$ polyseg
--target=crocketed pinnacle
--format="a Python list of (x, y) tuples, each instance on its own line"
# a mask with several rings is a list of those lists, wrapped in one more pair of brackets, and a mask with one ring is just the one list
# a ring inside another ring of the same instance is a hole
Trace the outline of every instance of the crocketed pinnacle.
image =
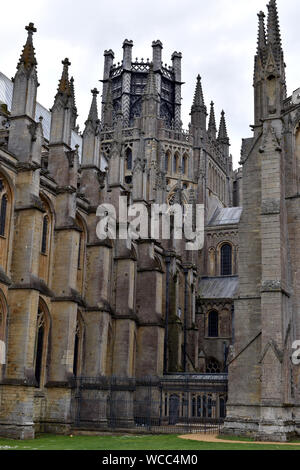
[(75, 94), (74, 79), (75, 78), (71, 77), (70, 82), (70, 87), (72, 102), (72, 107), (77, 111), (75, 96)]
[(71, 86), (69, 81), (68, 70), (68, 69), (71, 64), (68, 58), (67, 58), (63, 61), (62, 62), (63, 66), (63, 70), (61, 78), (59, 82), (58, 91), (60, 93), (64, 94), (68, 96), (72, 96)]
[(37, 63), (35, 55), (35, 51), (32, 38), (33, 38), (33, 34), (38, 30), (35, 28), (33, 23), (29, 23), (29, 25), (25, 27), (28, 33), (26, 44), (25, 44), (17, 67), (18, 69), (22, 63), (27, 71), (28, 70), (29, 70), (36, 67)]
[(192, 107), (192, 111), (194, 111), (197, 109), (202, 108), (206, 108), (204, 100), (202, 87), (200, 74), (197, 77), (197, 82), (195, 91), (193, 104)]
[(257, 52), (257, 55), (260, 55), (264, 53), (266, 46), (266, 39), (265, 20), (265, 15), (263, 11), (260, 11), (258, 14), (259, 21), (258, 30)]
[(89, 113), (88, 120), (94, 122), (94, 123), (98, 121), (98, 115), (97, 100), (97, 96), (99, 93), (99, 92), (95, 87), (91, 92), (93, 96), (91, 105)]
[(278, 66), (282, 69), (284, 62), (280, 31), (278, 11), (277, 10), (276, 0), (270, 0), (268, 7), (268, 11), (269, 11), (268, 15), (267, 38), (267, 45), (272, 51), (275, 60)]
[(271, 44), (277, 46), (281, 48), (281, 39), (279, 21), (276, 0), (270, 0), (269, 4), (268, 5), (268, 21), (267, 36), (267, 40), (268, 44)]
[(216, 136), (217, 129), (216, 124), (214, 108), (214, 103), (215, 102), (211, 101), (210, 115), (209, 119), (208, 132), (210, 136), (215, 138)]
[(221, 141), (228, 141), (227, 127), (226, 126), (225, 114), (224, 110), (222, 110), (221, 115), (220, 125), (219, 127), (218, 140)]

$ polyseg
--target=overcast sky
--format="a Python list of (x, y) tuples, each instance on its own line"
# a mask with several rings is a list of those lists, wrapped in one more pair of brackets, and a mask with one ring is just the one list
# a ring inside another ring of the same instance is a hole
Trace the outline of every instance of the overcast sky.
[[(240, 154), (241, 138), (251, 136), (249, 125), (253, 123), (253, 57), (255, 53), (257, 33), (257, 13), (261, 10), (267, 12), (265, 0), (112, 0), (23, 0), (6, 1), (2, 9), (1, 36), (1, 71), (10, 78), (15, 74), (16, 65), (26, 38), (25, 25), (32, 21), (38, 29), (34, 39), (38, 63), (39, 88), (38, 101), (49, 109), (52, 105), (62, 68), (61, 60), (68, 57), (72, 63), (70, 73), (75, 77), (76, 97), (81, 130), (87, 116), (91, 99), (90, 89), (102, 86), (98, 81), (102, 78), (104, 49), (114, 49), (116, 62), (122, 61), (122, 43), (125, 38), (134, 40), (133, 58), (151, 58), (153, 40), (160, 39), (164, 45), (163, 62), (171, 65), (171, 52), (180, 51), (183, 55), (182, 67), (183, 93), (182, 120), (186, 128), (188, 124), (190, 108), (192, 103), (197, 73), (201, 75), (205, 100), (208, 110), (211, 99), (215, 102), (216, 116), (218, 122), (221, 109), (225, 110), (235, 168), (238, 164)], [(287, 72), (288, 94), (300, 86), (300, 41), (299, 30), (300, 0), (278, 0), (278, 4)]]

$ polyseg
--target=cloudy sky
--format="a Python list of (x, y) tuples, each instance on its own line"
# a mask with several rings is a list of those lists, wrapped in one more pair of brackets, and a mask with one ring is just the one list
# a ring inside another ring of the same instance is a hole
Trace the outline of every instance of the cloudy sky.
[[(122, 43), (125, 38), (134, 40), (133, 58), (151, 58), (152, 51), (151, 42), (159, 38), (164, 44), (163, 62), (170, 64), (172, 51), (181, 51), (183, 55), (183, 99), (182, 120), (187, 128), (197, 74), (201, 75), (207, 108), (212, 99), (215, 103), (217, 120), (222, 109), (226, 111), (228, 129), (231, 140), (234, 165), (238, 166), (241, 138), (251, 135), (249, 127), (253, 120), (253, 58), (256, 46), (257, 28), (257, 12), (263, 9), (266, 13), (266, 0), (112, 0), (25, 0), (5, 1), (1, 27), (2, 40), (0, 47), (1, 65), (0, 70), (10, 78), (14, 75), (20, 52), (26, 38), (25, 25), (32, 21), (38, 29), (34, 39), (38, 63), (39, 86), (38, 101), (49, 109), (52, 105), (62, 67), (61, 60), (68, 57), (72, 63), (71, 72), (75, 79), (77, 105), (79, 113), (79, 123), (82, 128), (88, 113), (91, 98), (90, 90), (96, 86), (101, 87), (100, 81), (103, 71), (103, 53), (105, 49), (114, 49), (116, 62), (122, 61)], [(300, 6), (299, 0), (277, 0), (287, 67), (288, 93), (300, 87), (300, 45), (299, 28)]]

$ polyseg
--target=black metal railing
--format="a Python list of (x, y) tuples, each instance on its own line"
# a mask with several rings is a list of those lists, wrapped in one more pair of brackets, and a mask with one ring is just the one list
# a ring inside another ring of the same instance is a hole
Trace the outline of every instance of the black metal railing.
[(217, 433), (223, 424), (226, 413), (227, 385), (227, 378), (226, 374), (204, 375), (185, 375), (166, 376), (162, 378), (152, 377), (146, 377), (141, 379), (117, 377), (80, 377), (74, 380), (73, 413), (75, 427), (93, 430), (110, 430), (114, 431), (128, 429), (142, 432), (161, 433), (194, 433), (198, 432)]

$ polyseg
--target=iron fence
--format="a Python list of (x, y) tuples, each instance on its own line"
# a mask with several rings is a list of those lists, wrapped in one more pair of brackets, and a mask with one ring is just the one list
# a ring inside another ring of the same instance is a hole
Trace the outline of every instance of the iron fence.
[(150, 433), (218, 433), (223, 424), (226, 413), (227, 385), (227, 376), (223, 374), (193, 376), (168, 376), (161, 378), (148, 377), (141, 379), (114, 377), (80, 377), (75, 380), (74, 385), (73, 407), (74, 411), (74, 427), (88, 430), (115, 431), (131, 430)]

